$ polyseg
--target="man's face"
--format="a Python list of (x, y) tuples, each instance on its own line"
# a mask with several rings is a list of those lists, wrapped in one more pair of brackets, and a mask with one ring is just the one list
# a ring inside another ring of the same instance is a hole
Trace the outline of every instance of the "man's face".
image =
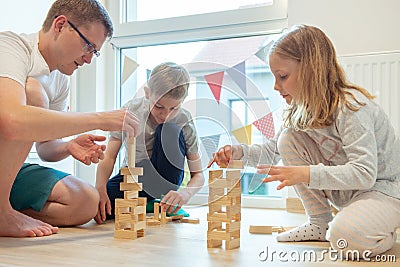
[(61, 72), (67, 75), (72, 75), (74, 71), (85, 64), (90, 64), (94, 55), (94, 51), (99, 51), (105, 41), (105, 28), (101, 23), (98, 22), (87, 25), (78, 27), (72, 26), (68, 23), (66, 23), (63, 29), (63, 34), (60, 35), (59, 39), (60, 45), (58, 50), (57, 69)]

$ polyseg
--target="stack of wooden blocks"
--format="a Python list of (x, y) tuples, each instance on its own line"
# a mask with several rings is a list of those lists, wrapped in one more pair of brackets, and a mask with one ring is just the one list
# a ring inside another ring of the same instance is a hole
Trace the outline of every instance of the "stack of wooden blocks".
[(114, 237), (124, 239), (136, 239), (145, 235), (146, 223), (146, 198), (138, 197), (138, 192), (142, 190), (142, 184), (138, 182), (138, 176), (143, 174), (143, 168), (135, 168), (135, 158), (136, 144), (135, 138), (128, 138), (127, 142), (128, 144), (128, 167), (121, 169), (121, 174), (124, 178), (120, 185), (120, 190), (124, 192), (124, 199), (115, 199), (115, 224)]
[(225, 243), (225, 249), (232, 249), (240, 247), (240, 234), (241, 212), (241, 190), (240, 179), (241, 175), (238, 169), (242, 169), (243, 165), (241, 161), (234, 161), (226, 168), (228, 168), (225, 172), (225, 179), (223, 176), (223, 170), (209, 170), (209, 212), (207, 215), (208, 224), (207, 239), (207, 248), (222, 247), (223, 240)]

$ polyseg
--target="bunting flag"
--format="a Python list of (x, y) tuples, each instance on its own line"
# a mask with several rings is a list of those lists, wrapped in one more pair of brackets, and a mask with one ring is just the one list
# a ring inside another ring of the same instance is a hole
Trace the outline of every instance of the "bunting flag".
[(207, 154), (210, 159), (213, 157), (213, 153), (214, 153), (217, 151), (219, 144), (220, 135), (212, 135), (210, 136), (200, 137), (200, 139), (205, 149)]
[(251, 144), (252, 126), (252, 123), (248, 125), (243, 127), (232, 131), (232, 133), (239, 143), (241, 143), (249, 145)]
[(245, 61), (242, 62), (236, 65), (231, 68), (227, 69), (226, 71), (243, 92), (247, 95), (246, 75), (245, 72)]
[(220, 98), (222, 83), (224, 76), (224, 71), (220, 71), (222, 72), (219, 72), (207, 75), (204, 76), (214, 96), (219, 104)]
[(124, 60), (122, 74), (122, 84), (124, 84), (129, 77), (134, 73), (138, 66), (139, 66), (137, 62), (126, 56), (124, 56)]
[(271, 111), (270, 113), (258, 120), (254, 122), (253, 123), (254, 126), (268, 139), (272, 138), (275, 134), (274, 124), (273, 119), (273, 115)]
[(260, 59), (266, 63), (267, 63), (267, 56), (270, 49), (273, 43), (273, 41), (271, 41), (266, 45), (262, 47), (262, 48), (257, 51), (255, 55)]
[(151, 73), (151, 70), (150, 69), (146, 69), (146, 79), (147, 77), (146, 81), (148, 81), (150, 77)]

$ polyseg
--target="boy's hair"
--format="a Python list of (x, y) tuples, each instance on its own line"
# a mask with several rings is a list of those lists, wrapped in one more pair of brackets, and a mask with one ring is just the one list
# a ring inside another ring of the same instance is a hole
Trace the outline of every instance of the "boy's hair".
[[(276, 55), (288, 59), (292, 59), (299, 62), (299, 67), (297, 85), (298, 98), (294, 99), (286, 112), (284, 119), (284, 125), (288, 127), (292, 127), (298, 130), (308, 130), (314, 128), (322, 128), (332, 125), (335, 119), (335, 115), (339, 105), (345, 106), (351, 110), (356, 111), (365, 104), (360, 102), (348, 89), (354, 89), (360, 92), (370, 99), (375, 98), (368, 91), (356, 85), (351, 84), (347, 81), (343, 70), (338, 62), (333, 44), (323, 31), (316, 27), (304, 25), (297, 25), (290, 31), (282, 36), (275, 42), (270, 51), (270, 55)], [(350, 102), (348, 96), (358, 104)]]
[(67, 17), (77, 27), (95, 22), (99, 22), (105, 27), (106, 31), (106, 37), (111, 38), (113, 34), (113, 25), (111, 20), (107, 11), (101, 3), (97, 0), (56, 0), (52, 5), (47, 14), (47, 16), (42, 26), (42, 30), (45, 32), (49, 31), (55, 18), (58, 16), (63, 15)]
[(150, 95), (156, 96), (157, 98), (166, 96), (175, 99), (183, 99), (187, 96), (190, 79), (188, 71), (182, 66), (172, 62), (166, 62), (158, 65), (153, 69), (148, 80), (147, 85), (149, 89)]

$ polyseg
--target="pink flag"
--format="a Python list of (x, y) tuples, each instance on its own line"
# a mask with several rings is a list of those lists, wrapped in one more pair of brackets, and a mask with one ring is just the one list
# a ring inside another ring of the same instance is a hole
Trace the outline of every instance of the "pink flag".
[(273, 115), (271, 111), (270, 113), (265, 116), (262, 118), (252, 123), (267, 139), (272, 138), (275, 134), (274, 124), (273, 119)]
[(204, 76), (214, 96), (219, 104), (220, 98), (222, 83), (224, 76), (224, 71), (220, 71), (222, 72), (219, 72), (207, 75)]

